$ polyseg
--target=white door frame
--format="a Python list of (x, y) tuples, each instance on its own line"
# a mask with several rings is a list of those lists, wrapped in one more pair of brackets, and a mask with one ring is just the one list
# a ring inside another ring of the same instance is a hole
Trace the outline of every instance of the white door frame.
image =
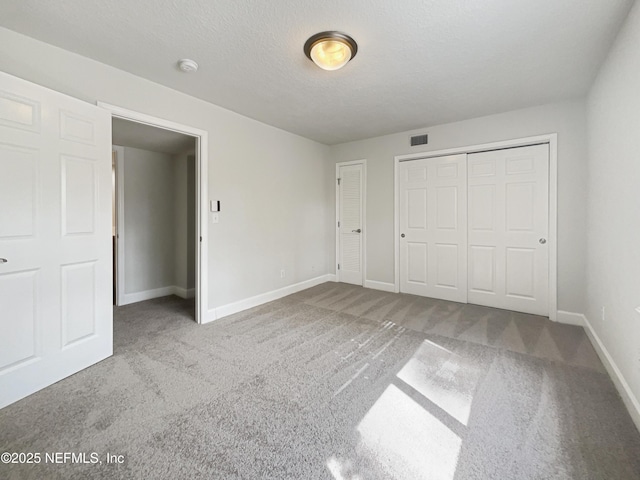
[[(203, 323), (208, 309), (208, 215), (208, 132), (200, 129), (166, 120), (98, 101), (96, 105), (111, 112), (112, 118), (119, 118), (195, 137), (196, 141), (196, 246), (196, 284), (195, 288), (196, 316), (197, 323)], [(120, 265), (120, 260), (124, 266), (124, 253), (119, 248), (118, 255), (118, 261), (119, 280), (124, 277), (124, 269)], [(124, 216), (118, 211), (118, 232), (122, 240), (124, 234), (123, 221)], [(118, 199), (120, 209), (123, 204), (120, 190)], [(117, 182), (122, 179), (122, 169), (120, 167)], [(118, 295), (124, 296), (124, 289), (120, 288)], [(117, 171), (121, 164), (116, 164)], [(121, 154), (116, 158), (122, 158)]]
[(362, 285), (364, 288), (366, 281), (366, 267), (367, 263), (366, 259), (367, 231), (366, 213), (367, 197), (366, 193), (367, 189), (367, 159), (358, 160), (336, 163), (335, 190), (335, 203), (336, 207), (335, 214), (335, 263), (334, 267), (336, 272), (336, 280), (340, 282), (340, 270), (338, 269), (340, 244), (339, 237), (338, 219), (340, 214), (340, 204), (338, 179), (339, 177), (339, 170), (341, 166), (362, 165), (363, 172), (362, 183), (362, 249), (361, 253), (362, 277)]
[(420, 159), (437, 157), (455, 154), (468, 154), (500, 149), (528, 146), (538, 144), (549, 144), (549, 150), (549, 287), (549, 319), (555, 321), (557, 317), (557, 133), (521, 138), (509, 140), (441, 150), (394, 156), (394, 290), (397, 294), (400, 290), (399, 239), (400, 230), (399, 223), (399, 181), (398, 170), (400, 162)]
[(115, 188), (116, 199), (115, 203), (116, 209), (116, 270), (117, 278), (115, 283), (116, 287), (116, 305), (125, 305), (125, 277), (124, 273), (125, 257), (124, 243), (125, 239), (124, 214), (124, 165), (123, 161), (124, 157), (124, 148), (121, 146), (116, 146), (112, 145), (112, 151), (115, 152), (115, 171), (116, 175)]

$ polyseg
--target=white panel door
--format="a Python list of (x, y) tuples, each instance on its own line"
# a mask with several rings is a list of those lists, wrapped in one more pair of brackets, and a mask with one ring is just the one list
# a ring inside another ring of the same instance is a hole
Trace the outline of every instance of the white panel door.
[(468, 158), (468, 192), (469, 198), (468, 245), (468, 302), (476, 304), (547, 316), (548, 312), (549, 265), (548, 228), (548, 197), (549, 155), (548, 144), (470, 154)]
[(111, 187), (111, 122), (109, 113), (94, 106), (0, 72), (0, 259), (0, 331), (0, 408), (112, 355), (111, 259), (110, 244)]
[(363, 285), (363, 244), (362, 240), (363, 226), (363, 164), (355, 164), (353, 165), (341, 165), (338, 169), (338, 205), (338, 281), (358, 285)]
[(460, 302), (467, 302), (466, 256), (467, 224), (467, 193), (466, 154), (403, 162), (399, 164), (400, 252), (400, 291), (407, 293)]

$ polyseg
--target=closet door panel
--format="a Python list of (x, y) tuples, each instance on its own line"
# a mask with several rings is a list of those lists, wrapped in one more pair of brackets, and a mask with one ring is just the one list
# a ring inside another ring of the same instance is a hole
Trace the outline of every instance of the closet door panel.
[(468, 237), (468, 266), (469, 272), (468, 299), (470, 303), (547, 316), (549, 279), (548, 260), (548, 205), (549, 159), (548, 144), (477, 153), (468, 155), (469, 222)]
[(399, 168), (400, 230), (400, 291), (407, 293), (461, 302), (466, 302), (467, 290), (466, 286), (467, 254), (466, 242), (467, 216), (466, 155), (454, 155), (443, 157), (418, 160), (401, 163)]

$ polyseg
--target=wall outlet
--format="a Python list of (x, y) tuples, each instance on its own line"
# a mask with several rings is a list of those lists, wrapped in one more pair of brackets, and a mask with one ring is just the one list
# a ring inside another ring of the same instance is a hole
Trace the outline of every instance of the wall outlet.
[(606, 318), (606, 308), (607, 307), (603, 306), (601, 308), (601, 321), (604, 322), (605, 322)]
[(315, 266), (312, 265), (311, 268), (311, 272), (315, 272)]
[(285, 269), (281, 269), (280, 274), (280, 278), (285, 278)]

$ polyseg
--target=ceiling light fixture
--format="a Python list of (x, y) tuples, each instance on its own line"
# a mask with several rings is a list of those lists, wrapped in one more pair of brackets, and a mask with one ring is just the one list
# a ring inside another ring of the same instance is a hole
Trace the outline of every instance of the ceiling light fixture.
[(198, 69), (198, 63), (190, 59), (183, 59), (178, 62), (178, 66), (181, 71), (187, 73), (192, 73), (197, 71)]
[(305, 55), (319, 67), (325, 70), (337, 70), (347, 64), (356, 55), (358, 48), (354, 39), (343, 33), (335, 31), (327, 31), (313, 35), (305, 42), (304, 49)]

